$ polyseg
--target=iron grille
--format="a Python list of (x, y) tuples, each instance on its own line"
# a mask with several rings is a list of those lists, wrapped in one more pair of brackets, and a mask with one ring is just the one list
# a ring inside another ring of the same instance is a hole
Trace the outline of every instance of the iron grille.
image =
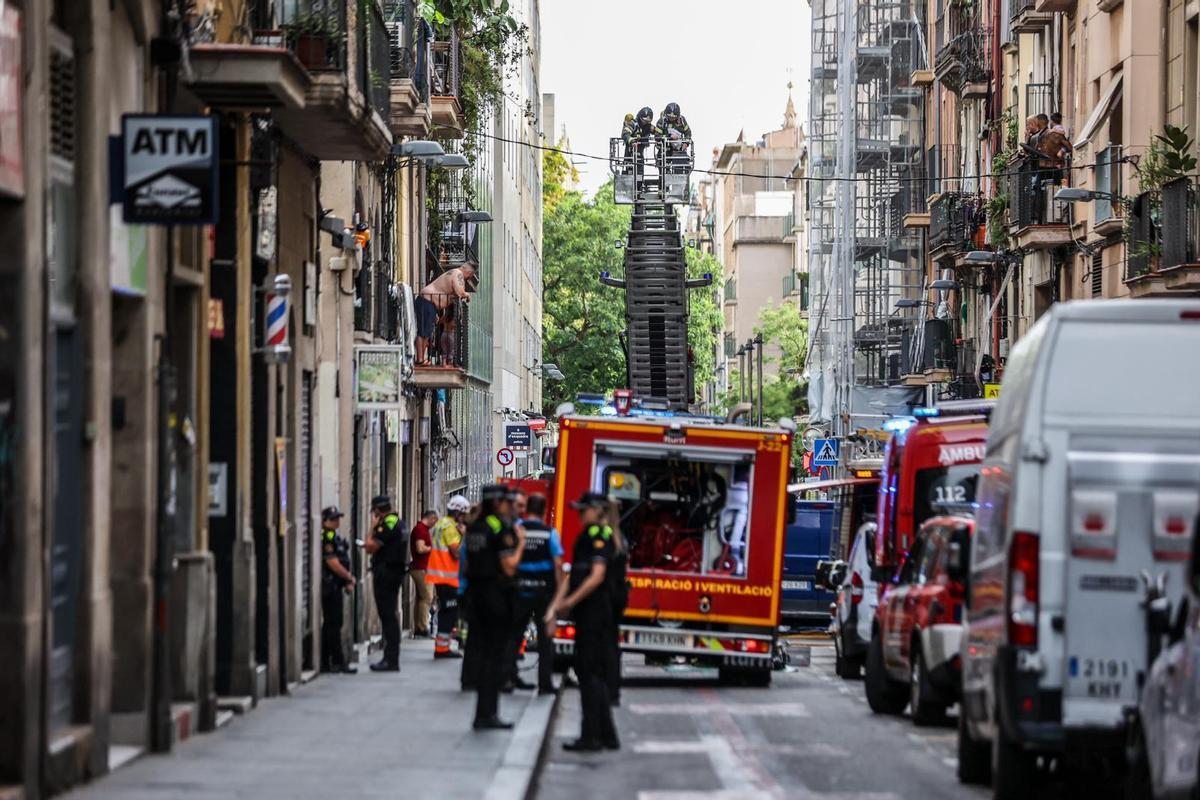
[(1186, 178), (1179, 178), (1164, 184), (1162, 191), (1162, 267), (1167, 268), (1194, 262), (1196, 258), (1195, 201), (1195, 193), (1190, 180)]
[(75, 65), (71, 40), (64, 36), (55, 36), (50, 55), (50, 151), (52, 155), (73, 162), (76, 154), (76, 122)]
[(1091, 293), (1093, 298), (1101, 297), (1103, 293), (1103, 253), (1098, 250), (1091, 256)]

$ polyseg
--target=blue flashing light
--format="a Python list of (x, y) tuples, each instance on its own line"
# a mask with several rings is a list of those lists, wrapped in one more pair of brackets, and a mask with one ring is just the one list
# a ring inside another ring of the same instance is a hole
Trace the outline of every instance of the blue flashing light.
[(915, 420), (909, 417), (897, 417), (885, 420), (882, 426), (883, 430), (898, 434), (906, 431), (915, 424)]
[(713, 273), (709, 272), (703, 274), (703, 278), (706, 280), (711, 281), (713, 278)]
[(600, 416), (617, 416), (617, 411), (615, 407), (611, 405), (604, 405), (600, 407), (599, 412)]
[(940, 409), (936, 407), (924, 407), (922, 408), (917, 408), (913, 410), (913, 416), (919, 418), (931, 418), (940, 416)]
[(611, 275), (610, 271), (602, 271), (600, 274), (601, 279), (605, 279), (609, 277)]

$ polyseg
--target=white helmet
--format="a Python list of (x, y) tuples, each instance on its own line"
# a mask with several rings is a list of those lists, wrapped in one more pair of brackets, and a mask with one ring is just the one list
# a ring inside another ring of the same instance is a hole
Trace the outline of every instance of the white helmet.
[(448, 510), (452, 512), (465, 512), (470, 510), (470, 503), (463, 495), (454, 495), (449, 499), (447, 506)]

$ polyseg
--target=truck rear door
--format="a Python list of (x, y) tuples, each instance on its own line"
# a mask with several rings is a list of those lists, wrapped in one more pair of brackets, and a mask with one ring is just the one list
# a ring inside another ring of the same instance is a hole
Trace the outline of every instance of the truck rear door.
[(829, 557), (836, 506), (833, 502), (793, 500), (792, 519), (786, 527), (785, 534), (782, 586), (785, 614), (799, 614), (827, 615), (829, 603), (834, 599), (832, 593), (816, 588), (814, 580), (817, 560)]
[(1147, 451), (1146, 440), (1118, 442), (1109, 437), (1101, 449), (1074, 442), (1068, 454), (1068, 495), (1065, 548), (1063, 725), (1114, 727), (1120, 723), (1123, 709), (1137, 704), (1139, 675), (1148, 670), (1146, 613), (1142, 605), (1147, 590), (1143, 572), (1153, 581), (1165, 576), (1167, 594), (1177, 598), (1183, 585), (1183, 567), (1200, 503), (1200, 456)]

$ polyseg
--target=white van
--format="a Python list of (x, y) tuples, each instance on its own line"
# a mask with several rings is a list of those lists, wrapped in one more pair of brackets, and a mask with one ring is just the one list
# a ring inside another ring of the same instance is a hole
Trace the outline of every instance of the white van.
[(1051, 760), (1068, 765), (1075, 756), (1120, 758), (1126, 712), (1137, 705), (1140, 680), (1147, 670), (1146, 580), (1165, 574), (1167, 595), (1177, 602), (1184, 585), (1184, 567), (1200, 500), (1200, 300), (1121, 300), (1057, 303), (1013, 349), (991, 424), (978, 494), (977, 527), (971, 551), (968, 603), (962, 653), (964, 702), (959, 725), (959, 779), (984, 783), (991, 772), (995, 798), (1027, 797)]

